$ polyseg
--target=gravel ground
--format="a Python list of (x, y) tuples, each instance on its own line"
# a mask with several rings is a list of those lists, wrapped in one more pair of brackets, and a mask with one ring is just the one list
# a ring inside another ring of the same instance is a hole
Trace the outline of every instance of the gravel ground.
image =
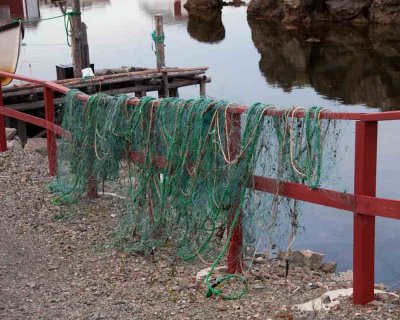
[(33, 151), (28, 152), (15, 150), (0, 154), (0, 198), (1, 208), (0, 241), (0, 319), (224, 319), (400, 319), (400, 309), (398, 298), (387, 301), (376, 301), (364, 307), (353, 307), (350, 298), (340, 298), (341, 303), (331, 311), (309, 312), (299, 311), (292, 306), (315, 298), (327, 291), (352, 286), (348, 280), (298, 267), (291, 267), (288, 278), (284, 277), (286, 268), (280, 260), (262, 261), (254, 265), (248, 275), (250, 287), (249, 293), (238, 301), (225, 301), (219, 298), (205, 298), (205, 284), (196, 281), (196, 273), (207, 266), (199, 262), (186, 263), (176, 258), (166, 250), (156, 252), (153, 257), (132, 256), (117, 251), (110, 246), (113, 230), (117, 222), (122, 204), (117, 197), (104, 196), (94, 201), (83, 200), (76, 204), (65, 206), (59, 206), (52, 203), (54, 196), (47, 191), (46, 186), (51, 180), (47, 175), (47, 162), (45, 157)]

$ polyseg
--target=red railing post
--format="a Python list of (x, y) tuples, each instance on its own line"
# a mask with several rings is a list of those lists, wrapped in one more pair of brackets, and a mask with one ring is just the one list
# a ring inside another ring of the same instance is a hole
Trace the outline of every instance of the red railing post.
[[(354, 304), (366, 304), (374, 299), (374, 266), (375, 244), (375, 216), (369, 216), (358, 213), (356, 209), (354, 216), (354, 239), (353, 266), (354, 272), (353, 287), (353, 300)], [(376, 192), (377, 149), (377, 134), (378, 122), (367, 122), (357, 121), (356, 126), (355, 153), (355, 166), (354, 191), (356, 195), (375, 196)]]
[(88, 199), (94, 199), (98, 198), (98, 194), (97, 179), (93, 176), (89, 176), (88, 180), (87, 181), (87, 195)]
[[(243, 271), (243, 253), (242, 249), (243, 241), (242, 218), (242, 208), (240, 208), (241, 212), (238, 220), (235, 226), (229, 246), (227, 255), (228, 273), (233, 274)], [(241, 141), (241, 128), (240, 121), (241, 119), (240, 114), (235, 114), (227, 112), (226, 120), (227, 132), (226, 131), (227, 139), (227, 148), (229, 151), (228, 157), (230, 161), (234, 160), (236, 156), (240, 153)], [(227, 232), (229, 233), (233, 218), (238, 207), (240, 201), (238, 198), (232, 209), (232, 213), (228, 221), (228, 225)]]
[[(56, 136), (52, 130), (48, 129), (46, 130), (47, 142), (48, 159), (49, 165), (49, 172), (50, 176), (55, 176), (57, 172), (57, 151)], [(45, 118), (48, 122), (55, 123), (55, 115), (54, 98), (54, 94), (53, 90), (45, 86), (44, 87), (44, 91), (45, 113)]]
[[(7, 151), (7, 146), (6, 131), (5, 120), (5, 116), (0, 114), (0, 152), (4, 152)], [(2, 106), (4, 105), (2, 89), (1, 82), (0, 84), (0, 106)]]

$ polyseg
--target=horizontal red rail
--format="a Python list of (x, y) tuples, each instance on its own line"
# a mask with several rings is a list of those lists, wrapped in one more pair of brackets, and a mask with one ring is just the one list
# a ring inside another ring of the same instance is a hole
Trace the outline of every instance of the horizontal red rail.
[(274, 194), (298, 200), (340, 209), (341, 210), (354, 211), (355, 205), (355, 195), (339, 192), (332, 190), (319, 188), (315, 189), (311, 189), (307, 186), (302, 184), (282, 181), (278, 181), (274, 179), (259, 176), (255, 176), (255, 180), (254, 189), (260, 191)]
[(396, 219), (400, 219), (400, 201), (398, 200), (387, 199), (361, 195), (356, 195), (356, 211), (361, 214), (380, 217)]
[(42, 118), (37, 117), (21, 112), (7, 108), (3, 106), (0, 106), (0, 115), (6, 116), (12, 118), (25, 122), (38, 126), (51, 131), (60, 136), (64, 136), (65, 132), (61, 127), (54, 124)]

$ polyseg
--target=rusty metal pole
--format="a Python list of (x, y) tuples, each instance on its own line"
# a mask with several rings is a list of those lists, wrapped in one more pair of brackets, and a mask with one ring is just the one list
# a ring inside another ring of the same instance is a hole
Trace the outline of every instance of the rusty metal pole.
[[(6, 134), (5, 117), (4, 115), (0, 115), (0, 152), (4, 152), (7, 151), (7, 143)], [(0, 82), (0, 106), (3, 106), (4, 104), (3, 98), (2, 87), (2, 86)]]
[[(242, 208), (237, 208), (240, 204), (240, 199), (238, 198), (235, 202), (230, 216), (228, 220), (228, 224), (227, 233), (229, 234), (232, 221), (237, 210), (241, 210), (239, 218), (235, 226), (228, 249), (227, 260), (228, 273), (233, 274), (243, 271), (243, 250), (242, 252), (243, 238), (242, 221), (243, 219)], [(229, 161), (233, 161), (236, 156), (240, 153), (241, 139), (241, 119), (240, 114), (227, 113), (226, 121), (228, 130), (227, 135), (229, 138), (227, 145), (229, 152)]]
[[(52, 130), (48, 129), (46, 131), (47, 142), (47, 146), (49, 167), (49, 172), (50, 176), (55, 176), (57, 173), (57, 151), (56, 136)], [(55, 122), (54, 94), (53, 90), (45, 86), (43, 87), (44, 91), (45, 113), (45, 119), (50, 122), (54, 124)]]
[[(357, 209), (354, 214), (354, 250), (353, 254), (354, 284), (353, 300), (354, 304), (366, 304), (374, 299), (374, 271), (375, 249), (375, 216), (369, 216), (357, 213)], [(355, 195), (376, 196), (376, 191), (377, 150), (377, 136), (378, 122), (367, 122), (357, 121), (356, 126), (355, 153), (355, 167), (354, 190)]]

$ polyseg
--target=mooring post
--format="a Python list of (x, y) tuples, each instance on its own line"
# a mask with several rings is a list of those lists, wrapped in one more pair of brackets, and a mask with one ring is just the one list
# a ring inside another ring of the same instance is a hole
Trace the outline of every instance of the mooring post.
[[(56, 136), (52, 130), (48, 129), (46, 130), (47, 144), (48, 157), (49, 167), (49, 172), (50, 176), (55, 176), (57, 173), (57, 151)], [(45, 113), (45, 119), (49, 122), (53, 124), (55, 123), (55, 115), (54, 98), (54, 94), (53, 90), (45, 86), (43, 87), (44, 91)]]
[(90, 68), (90, 60), (89, 47), (87, 33), (87, 25), (83, 22), (81, 22), (81, 45), (82, 63), (82, 67), (83, 69), (88, 68)]
[(160, 70), (165, 67), (165, 46), (164, 42), (165, 38), (163, 26), (163, 16), (159, 14), (155, 16), (155, 37), (154, 41), (155, 43), (156, 57), (157, 69)]
[[(354, 272), (353, 287), (354, 285), (353, 300), (354, 304), (366, 304), (374, 299), (374, 275), (375, 241), (375, 216), (369, 216), (358, 213), (356, 209), (354, 216), (354, 239), (353, 266)], [(376, 191), (377, 150), (377, 136), (378, 122), (369, 122), (357, 121), (356, 126), (355, 153), (355, 168), (354, 191), (355, 195), (376, 196)]]
[[(165, 38), (163, 26), (163, 16), (159, 14), (155, 16), (155, 36), (154, 38), (156, 54), (156, 62), (157, 68), (160, 72), (165, 66), (165, 46), (164, 42)], [(170, 96), (169, 90), (168, 79), (168, 74), (166, 71), (162, 73), (162, 88), (159, 92), (159, 98), (166, 97)]]
[[(0, 152), (3, 152), (7, 151), (7, 144), (6, 133), (5, 116), (0, 114)], [(3, 95), (2, 90), (2, 86), (0, 82), (0, 106), (4, 106)]]
[(72, 6), (72, 10), (73, 14), (71, 18), (72, 38), (71, 44), (72, 46), (72, 58), (74, 73), (74, 78), (82, 78), (82, 69), (90, 66), (89, 51), (88, 43), (87, 39), (86, 26), (81, 20), (81, 11), (80, 0), (73, 0)]
[[(243, 253), (242, 249), (243, 241), (242, 218), (242, 208), (239, 208), (240, 202), (239, 197), (234, 203), (231, 214), (228, 220), (228, 224), (227, 233), (229, 234), (231, 225), (236, 212), (240, 209), (240, 215), (238, 220), (235, 225), (231, 240), (229, 245), (227, 259), (228, 269), (228, 273), (233, 274), (243, 271)], [(227, 122), (227, 148), (229, 161), (233, 161), (240, 152), (241, 140), (241, 128), (240, 121), (241, 119), (240, 114), (235, 114), (227, 112), (226, 120)]]

